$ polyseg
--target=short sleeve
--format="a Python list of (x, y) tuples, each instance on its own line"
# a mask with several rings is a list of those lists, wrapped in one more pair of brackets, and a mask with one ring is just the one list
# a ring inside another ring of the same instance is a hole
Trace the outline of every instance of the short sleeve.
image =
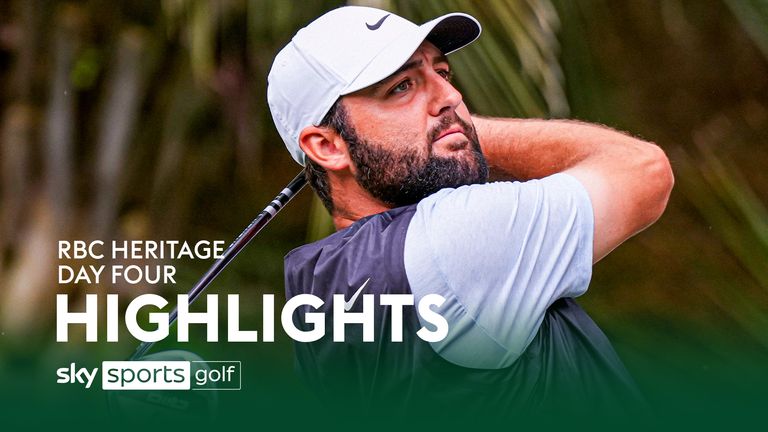
[(586, 190), (576, 179), (566, 174), (557, 174), (546, 178), (525, 182), (499, 182), (442, 190), (419, 202), (405, 239), (404, 261), (407, 277), (416, 301), (428, 294), (441, 294), (446, 300), (436, 311), (447, 319), (449, 326), (448, 336), (441, 342), (431, 343), (434, 350), (445, 359), (461, 366), (492, 369), (509, 366), (520, 356), (536, 334), (548, 307), (559, 298), (579, 296), (586, 291), (591, 277), (594, 222), (591, 203)]

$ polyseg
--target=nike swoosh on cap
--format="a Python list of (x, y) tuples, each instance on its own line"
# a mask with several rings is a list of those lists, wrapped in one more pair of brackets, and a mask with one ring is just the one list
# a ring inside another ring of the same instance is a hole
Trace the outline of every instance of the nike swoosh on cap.
[(350, 299), (349, 301), (345, 301), (344, 308), (347, 312), (351, 310), (357, 298), (361, 292), (365, 287), (369, 281), (370, 279), (369, 277), (353, 295)]
[(367, 23), (366, 24), (367, 28), (370, 30), (374, 30), (374, 31), (381, 27), (382, 23), (392, 14), (388, 14), (384, 16), (379, 20), (379, 21), (372, 25)]

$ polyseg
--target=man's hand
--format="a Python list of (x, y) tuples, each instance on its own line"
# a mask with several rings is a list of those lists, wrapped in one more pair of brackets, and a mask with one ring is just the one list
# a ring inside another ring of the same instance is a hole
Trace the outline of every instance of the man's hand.
[(486, 157), (494, 177), (522, 181), (541, 178), (560, 172), (570, 174), (579, 180), (589, 193), (594, 213), (595, 225), (593, 253), (593, 263), (598, 261), (627, 239), (654, 223), (665, 210), (674, 181), (668, 158), (658, 146), (601, 126), (566, 120), (526, 120), (473, 117), (482, 150)]

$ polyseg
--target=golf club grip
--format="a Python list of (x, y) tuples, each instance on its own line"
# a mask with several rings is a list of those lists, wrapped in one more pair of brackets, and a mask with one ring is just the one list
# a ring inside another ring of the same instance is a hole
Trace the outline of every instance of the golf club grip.
[[(188, 293), (190, 305), (196, 300), (208, 286), (235, 257), (271, 220), (305, 185), (306, 179), (302, 171), (276, 196), (229, 246), (222, 255), (209, 269), (193, 287)], [(136, 360), (142, 356), (153, 346), (155, 342), (142, 342), (128, 360)], [(169, 327), (177, 320), (178, 306), (172, 310), (169, 316)]]

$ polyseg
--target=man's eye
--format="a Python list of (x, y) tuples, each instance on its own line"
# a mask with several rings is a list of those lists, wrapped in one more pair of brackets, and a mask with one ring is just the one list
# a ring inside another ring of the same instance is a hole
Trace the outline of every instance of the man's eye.
[(401, 82), (391, 89), (390, 94), (395, 94), (404, 92), (408, 90), (412, 85), (412, 83), (410, 79), (406, 79)]
[(437, 73), (442, 76), (445, 80), (449, 82), (453, 79), (453, 75), (452, 71), (445, 69), (439, 69), (441, 70), (437, 70)]

